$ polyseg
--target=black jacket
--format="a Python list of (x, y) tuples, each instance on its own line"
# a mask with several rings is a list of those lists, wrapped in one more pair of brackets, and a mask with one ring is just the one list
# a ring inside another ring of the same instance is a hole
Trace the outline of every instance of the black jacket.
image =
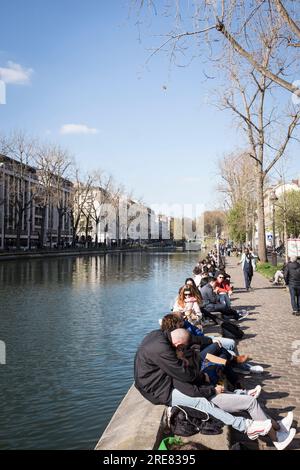
[(300, 288), (300, 263), (296, 262), (289, 262), (285, 268), (284, 273), (284, 277), (286, 284), (292, 287), (295, 287)]
[(189, 396), (202, 397), (208, 398), (215, 394), (215, 390), (213, 386), (209, 385), (205, 385), (204, 376), (200, 371), (200, 359), (194, 362), (194, 366), (185, 367), (183, 361), (177, 358), (176, 354), (176, 350), (172, 345), (169, 333), (160, 330), (156, 330), (149, 333), (144, 339), (139, 347), (135, 357), (134, 372), (135, 386), (145, 398), (154, 404), (158, 404), (171, 405), (171, 400), (172, 392), (174, 388)]
[(210, 304), (214, 304), (218, 303), (218, 297), (216, 293), (215, 293), (211, 284), (209, 283), (202, 288), (201, 289), (201, 293), (203, 300), (203, 307), (204, 307)]

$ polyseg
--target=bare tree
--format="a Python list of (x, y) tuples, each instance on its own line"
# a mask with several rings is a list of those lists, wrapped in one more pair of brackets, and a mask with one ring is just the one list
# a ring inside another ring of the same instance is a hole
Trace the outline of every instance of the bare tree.
[(49, 222), (48, 230), (50, 242), (50, 247), (52, 247), (54, 210), (58, 212), (57, 246), (61, 246), (61, 240), (63, 217), (72, 211), (72, 196), (73, 186), (69, 178), (73, 162), (72, 158), (66, 150), (55, 144), (45, 144), (41, 146), (36, 154), (35, 163), (37, 166), (42, 189), (40, 199), (40, 203), (43, 208), (42, 234), (41, 239), (44, 243), (45, 231), (45, 223), (46, 211), (49, 210), (48, 218)]
[(217, 188), (218, 191), (223, 194), (223, 199), (225, 206), (230, 207), (232, 206), (241, 200), (243, 200), (251, 194), (251, 199), (255, 199), (255, 193), (254, 189), (255, 183), (255, 177), (254, 173), (255, 167), (254, 161), (250, 159), (247, 152), (237, 151), (224, 156), (218, 162), (218, 171), (221, 181)]
[[(252, 159), (255, 165), (255, 172), (258, 224), (259, 256), (262, 261), (266, 261), (265, 219), (264, 214), (264, 187), (266, 178), (279, 160), (283, 156), (290, 141), (296, 138), (294, 135), (300, 121), (300, 110), (296, 110), (292, 103), (281, 105), (280, 100), (276, 100), (274, 96), (274, 82), (259, 74), (253, 69), (249, 68), (230, 53), (222, 64), (222, 70), (227, 72), (226, 77), (230, 79), (230, 84), (222, 95), (220, 109), (229, 109), (234, 115), (248, 142), (249, 148), (248, 156)], [(272, 31), (266, 29), (265, 35), (261, 38), (260, 61), (267, 67), (272, 61), (277, 62), (276, 53), (278, 42), (278, 32), (273, 24)], [(288, 64), (283, 61), (280, 65), (280, 71), (288, 71)]]
[(254, 162), (249, 156), (247, 152), (237, 152), (225, 156), (218, 161), (219, 173), (221, 182), (216, 189), (223, 195), (223, 202), (226, 209), (243, 212), (243, 220), (240, 220), (240, 228), (243, 227), (244, 238), (246, 243), (253, 242), (255, 225), (255, 214), (257, 207), (257, 199), (255, 187), (255, 166)]
[[(227, 45), (241, 58), (257, 72), (286, 90), (300, 96), (300, 89), (297, 83), (292, 82), (293, 73), (288, 76), (283, 73), (279, 74), (277, 70), (272, 68), (272, 64), (262, 64), (257, 55), (257, 46), (267, 24), (273, 23), (278, 25), (278, 39), (280, 39), (280, 46), (278, 53), (280, 57), (289, 57), (289, 61), (294, 64), (294, 71), (297, 75), (300, 56), (299, 52), (300, 42), (300, 27), (298, 26), (300, 13), (300, 3), (293, 0), (286, 0), (284, 6), (282, 0), (196, 0), (192, 2), (181, 2), (177, 0), (162, 2), (135, 0), (138, 5), (139, 17), (138, 24), (141, 28), (142, 15), (145, 10), (162, 16), (167, 22), (165, 38), (151, 53), (150, 58), (159, 51), (169, 51), (171, 61), (176, 62), (179, 56), (187, 61), (188, 50), (192, 51), (191, 57), (199, 54), (204, 57), (208, 55), (211, 59), (215, 60), (219, 57), (223, 47)], [(189, 42), (192, 38), (196, 40), (194, 45)]]
[[(239, 126), (245, 134), (249, 147), (248, 155), (255, 162), (255, 172), (258, 221), (259, 255), (262, 261), (266, 261), (266, 251), (264, 209), (264, 189), (265, 179), (284, 153), (299, 123), (299, 112), (291, 101), (279, 110), (281, 99), (275, 100), (279, 86), (297, 94), (300, 90), (291, 81), (291, 77), (297, 76), (299, 61), (299, 51), (297, 47), (288, 47), (291, 43), (288, 30), (292, 32), (294, 40), (298, 32), (297, 23), (278, 0), (274, 2), (267, 0), (199, 0), (194, 2), (163, 2), (162, 16), (167, 21), (169, 29), (164, 41), (159, 37), (160, 44), (153, 51), (150, 56), (162, 51), (168, 54), (171, 62), (178, 65), (178, 58), (184, 58), (184, 65), (188, 65), (188, 59), (196, 55), (202, 55), (210, 59), (209, 63), (218, 73), (218, 83), (221, 93), (219, 109), (229, 109), (236, 116)], [(296, 16), (300, 13), (300, 5), (287, 1)], [(153, 8), (158, 6), (151, 0), (145, 4)], [(189, 42), (192, 37), (197, 41), (193, 44)], [(226, 84), (220, 78), (226, 75)]]
[(14, 131), (13, 134), (0, 136), (0, 153), (11, 159), (5, 163), (8, 171), (8, 201), (12, 227), (15, 231), (16, 237), (16, 248), (19, 249), (21, 245), (21, 236), (23, 232), (27, 231), (26, 235), (31, 230), (32, 218), (32, 205), (40, 189), (37, 181), (35, 169), (32, 167), (33, 159), (36, 149), (37, 141), (20, 131)]
[(107, 176), (104, 172), (98, 170), (95, 174), (94, 178), (95, 182), (95, 186), (93, 187), (91, 192), (92, 196), (88, 205), (88, 212), (91, 218), (95, 224), (95, 246), (98, 246), (98, 237), (100, 222), (106, 218), (107, 214), (107, 206), (111, 200), (112, 183), (113, 183), (111, 175)]
[(74, 183), (74, 187), (72, 195), (71, 213), (72, 227), (73, 240), (72, 243), (75, 248), (77, 235), (79, 230), (81, 217), (83, 216), (85, 208), (87, 205), (90, 198), (93, 186), (95, 180), (94, 175), (88, 174), (84, 176), (81, 176), (79, 170), (75, 169)]

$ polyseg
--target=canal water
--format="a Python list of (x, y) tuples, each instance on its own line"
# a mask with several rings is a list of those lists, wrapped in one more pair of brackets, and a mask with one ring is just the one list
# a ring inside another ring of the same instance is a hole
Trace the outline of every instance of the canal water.
[(170, 305), (183, 281), (190, 275), (199, 255), (195, 253), (161, 253), (155, 254), (131, 253), (100, 256), (59, 258), (0, 262), (0, 339), (6, 343), (6, 365), (0, 365), (0, 449), (93, 449), (121, 400), (133, 382), (133, 361), (136, 348), (146, 333), (158, 327), (158, 319), (169, 311)]

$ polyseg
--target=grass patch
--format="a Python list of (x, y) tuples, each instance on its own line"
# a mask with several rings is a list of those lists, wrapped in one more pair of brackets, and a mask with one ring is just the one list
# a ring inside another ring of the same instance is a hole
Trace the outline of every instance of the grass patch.
[(281, 263), (276, 266), (274, 266), (269, 263), (259, 263), (258, 262), (256, 271), (263, 275), (265, 277), (269, 279), (272, 279), (277, 270), (278, 270), (282, 269), (283, 265), (282, 263)]

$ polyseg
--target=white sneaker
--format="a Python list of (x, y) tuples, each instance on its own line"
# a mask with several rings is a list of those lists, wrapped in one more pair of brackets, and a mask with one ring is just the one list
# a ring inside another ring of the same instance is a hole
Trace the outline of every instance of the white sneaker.
[(278, 440), (273, 442), (273, 443), (277, 450), (284, 450), (291, 442), (294, 438), (296, 433), (296, 429), (295, 428), (291, 428), (289, 431), (289, 432), (278, 431), (276, 434)]
[(288, 412), (287, 416), (280, 421), (278, 421), (278, 423), (280, 427), (280, 431), (289, 432), (290, 429), (292, 425), (293, 421), (293, 412), (291, 411), (289, 412)]
[(270, 419), (263, 421), (253, 421), (249, 420), (250, 422), (246, 429), (246, 432), (249, 438), (249, 439), (253, 440), (257, 439), (260, 435), (264, 436), (269, 433), (269, 432), (272, 427), (272, 423)]
[(249, 314), (249, 312), (245, 311), (243, 313), (239, 313), (239, 316), (238, 321), (240, 321), (246, 318)]
[(171, 417), (172, 407), (170, 406), (168, 407), (167, 408), (166, 418), (167, 420), (167, 427), (170, 428), (170, 423)]
[(251, 366), (250, 368), (250, 372), (253, 373), (263, 373), (264, 371), (263, 367), (261, 366), (257, 365), (255, 366)]
[(258, 384), (255, 388), (247, 391), (247, 395), (251, 396), (255, 398), (258, 398), (262, 390), (262, 387), (259, 385)]

